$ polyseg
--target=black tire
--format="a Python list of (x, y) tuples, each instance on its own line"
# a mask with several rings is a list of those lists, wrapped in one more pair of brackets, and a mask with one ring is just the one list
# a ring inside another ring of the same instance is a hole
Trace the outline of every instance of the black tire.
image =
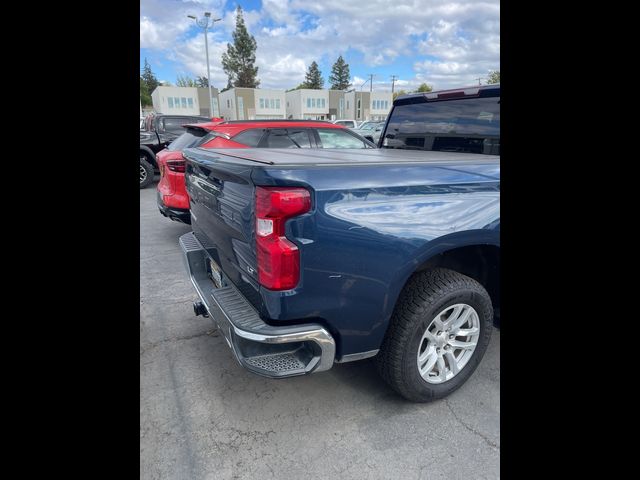
[[(491, 300), (486, 290), (476, 281), (466, 276), (451, 270), (440, 268), (417, 273), (411, 278), (403, 290), (397, 303), (379, 353), (376, 357), (378, 370), (383, 379), (397, 392), (408, 400), (419, 402), (427, 402), (444, 397), (459, 388), (472, 374), (484, 355), (491, 337), (492, 329), (493, 310)], [(447, 307), (459, 303), (464, 303), (473, 307), (478, 315), (480, 330), (476, 348), (465, 366), (452, 378), (439, 384), (429, 383), (423, 379), (418, 370), (417, 356), (423, 334), (435, 317)]]
[(153, 166), (149, 163), (146, 155), (141, 152), (140, 155), (140, 189), (146, 188), (154, 179), (154, 170)]

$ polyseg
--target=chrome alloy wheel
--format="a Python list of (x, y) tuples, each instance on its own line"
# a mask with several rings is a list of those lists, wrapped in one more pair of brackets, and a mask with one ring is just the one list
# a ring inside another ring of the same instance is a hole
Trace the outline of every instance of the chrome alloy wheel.
[(146, 180), (147, 176), (147, 172), (146, 171), (143, 167), (144, 166), (140, 165), (140, 174), (139, 172), (140, 178), (140, 183), (142, 183)]
[(469, 361), (477, 345), (480, 333), (480, 319), (474, 308), (466, 304), (456, 304), (446, 308), (437, 315), (431, 322), (420, 340), (417, 357), (417, 362), (419, 373), (426, 382), (433, 384), (443, 383), (451, 379), (459, 373)]

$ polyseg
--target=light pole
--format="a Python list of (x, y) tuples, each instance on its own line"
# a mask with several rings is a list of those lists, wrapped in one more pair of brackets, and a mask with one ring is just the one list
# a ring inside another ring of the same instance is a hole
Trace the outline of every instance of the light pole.
[(370, 81), (371, 82), (370, 87), (370, 93), (372, 90), (372, 82), (374, 75), (375, 74), (369, 74), (369, 76), (370, 78), (363, 83), (360, 88), (362, 92), (362, 89), (365, 84)]
[(211, 26), (216, 22), (221, 20), (221, 18), (211, 20), (211, 12), (204, 12), (204, 18), (199, 20), (194, 16), (188, 14), (188, 18), (193, 18), (198, 26), (204, 29), (205, 43), (206, 58), (207, 66), (207, 80), (209, 93), (210, 107), (210, 116), (214, 117), (213, 100), (211, 88), (211, 80), (209, 60), (208, 50), (208, 46), (207, 29)]

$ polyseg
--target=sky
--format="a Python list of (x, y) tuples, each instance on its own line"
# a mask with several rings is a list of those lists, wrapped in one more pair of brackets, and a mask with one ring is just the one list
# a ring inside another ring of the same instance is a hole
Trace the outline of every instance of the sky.
[(227, 85), (227, 77), (222, 69), (221, 57), (235, 27), (235, 10), (238, 5), (242, 7), (247, 28), (257, 41), (256, 63), (261, 88), (290, 89), (303, 82), (308, 67), (314, 59), (319, 66), (328, 89), (332, 64), (341, 54), (349, 66), (354, 88), (369, 90), (369, 74), (373, 74), (373, 91), (391, 91), (391, 75), (396, 75), (395, 90), (413, 90), (425, 81), (435, 89), (453, 88), (484, 83), (489, 71), (500, 69), (500, 19), (499, 0), (469, 0), (462, 2), (433, 0), (140, 0), (140, 65), (142, 69), (146, 57), (157, 79), (175, 84), (178, 76), (207, 76), (203, 28), (199, 28), (187, 15), (202, 17), (205, 11), (211, 12), (213, 18), (222, 18), (208, 33), (212, 86), (222, 89)]

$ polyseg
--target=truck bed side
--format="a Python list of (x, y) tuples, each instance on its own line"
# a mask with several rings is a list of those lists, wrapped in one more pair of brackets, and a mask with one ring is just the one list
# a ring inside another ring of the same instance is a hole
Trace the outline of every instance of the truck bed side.
[[(250, 149), (239, 152), (185, 150), (187, 161), (186, 183), (191, 198), (192, 224), (195, 235), (226, 275), (255, 307), (264, 321), (272, 325), (320, 323), (337, 338), (337, 358), (379, 348), (400, 291), (411, 274), (431, 257), (449, 249), (467, 245), (499, 245), (500, 173), (499, 157), (442, 153), (376, 150), (371, 152), (312, 152), (304, 158), (297, 150), (295, 160), (281, 151)], [(301, 267), (300, 281), (296, 289), (272, 292), (258, 285), (255, 247), (254, 186), (303, 186), (311, 192), (312, 211), (286, 222), (286, 236), (300, 249)]]

